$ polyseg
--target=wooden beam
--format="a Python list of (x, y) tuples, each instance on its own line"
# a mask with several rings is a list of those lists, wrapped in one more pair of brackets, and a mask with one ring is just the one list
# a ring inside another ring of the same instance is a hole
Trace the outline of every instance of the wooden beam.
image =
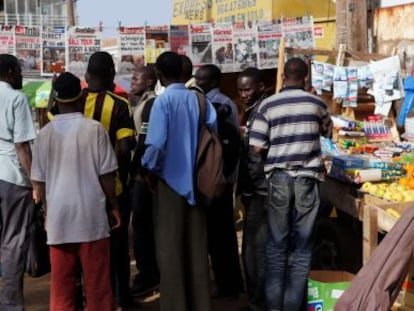
[(67, 25), (70, 26), (74, 26), (75, 24), (74, 2), (74, 0), (66, 0), (67, 18)]
[(280, 41), (279, 51), (279, 55), (277, 72), (276, 85), (276, 90), (275, 88), (276, 93), (279, 93), (283, 86), (283, 74), (285, 62), (285, 38), (282, 37)]
[[(309, 56), (309, 55), (332, 56), (337, 56), (339, 51), (338, 50), (316, 49), (308, 49), (292, 48), (289, 47), (285, 49), (287, 54), (299, 54)], [(373, 53), (359, 52), (347, 49), (345, 51), (345, 57), (352, 58), (356, 60), (366, 61), (367, 62), (373, 60), (380, 60), (391, 56), (392, 55), (375, 54)]]

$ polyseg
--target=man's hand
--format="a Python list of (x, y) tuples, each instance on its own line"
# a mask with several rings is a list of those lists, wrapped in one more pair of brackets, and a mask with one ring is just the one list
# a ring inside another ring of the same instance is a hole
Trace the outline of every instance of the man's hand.
[(33, 189), (32, 194), (33, 199), (36, 204), (37, 204), (41, 201), (41, 197), (40, 193), (38, 189)]
[(111, 209), (109, 214), (110, 216), (110, 221), (111, 229), (113, 230), (119, 228), (121, 224), (121, 220), (120, 213), (118, 208), (114, 209)]

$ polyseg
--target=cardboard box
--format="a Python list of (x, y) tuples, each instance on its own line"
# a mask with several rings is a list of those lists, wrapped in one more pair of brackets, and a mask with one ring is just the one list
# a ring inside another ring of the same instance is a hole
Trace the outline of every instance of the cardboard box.
[(309, 275), (308, 284), (308, 311), (333, 311), (337, 300), (349, 286), (354, 276), (353, 274), (343, 271), (314, 270), (312, 270)]

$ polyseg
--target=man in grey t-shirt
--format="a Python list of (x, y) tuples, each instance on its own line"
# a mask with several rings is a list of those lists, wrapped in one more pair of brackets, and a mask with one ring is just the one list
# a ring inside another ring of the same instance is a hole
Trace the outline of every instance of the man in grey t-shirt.
[(82, 93), (79, 79), (70, 73), (64, 73), (57, 78), (55, 85), (57, 103), (60, 113), (41, 130), (34, 146), (32, 173), (32, 180), (40, 187), (42, 200), (46, 203), (47, 214), (46, 225), (52, 270), (51, 281), (50, 310), (75, 309), (75, 279), (78, 270), (76, 266), (78, 261), (81, 263), (88, 311), (111, 311), (114, 303), (110, 279), (110, 226), (108, 219), (113, 221), (112, 228), (120, 227), (120, 219), (117, 200), (115, 194), (115, 173), (118, 167), (116, 157), (107, 133), (102, 125), (97, 121), (85, 118), (81, 112)]

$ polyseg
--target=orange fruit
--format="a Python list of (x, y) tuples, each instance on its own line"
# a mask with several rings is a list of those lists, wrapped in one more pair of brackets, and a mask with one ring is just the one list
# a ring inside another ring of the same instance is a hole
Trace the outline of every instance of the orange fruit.
[(407, 185), (410, 189), (414, 189), (414, 179), (410, 179)]
[(399, 179), (399, 184), (402, 185), (407, 186), (410, 180), (406, 177), (403, 177)]

